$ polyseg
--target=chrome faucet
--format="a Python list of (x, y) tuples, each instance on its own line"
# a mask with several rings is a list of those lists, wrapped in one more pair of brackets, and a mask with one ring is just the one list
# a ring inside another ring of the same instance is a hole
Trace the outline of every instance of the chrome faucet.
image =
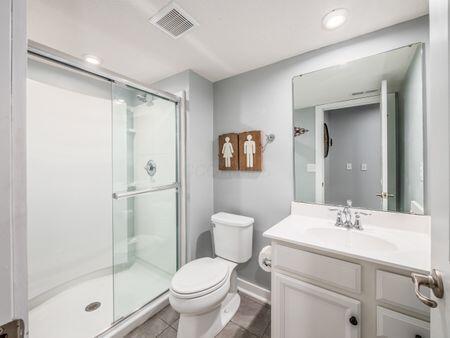
[(335, 226), (339, 227), (343, 227), (347, 229), (363, 230), (361, 219), (361, 215), (369, 215), (371, 214), (360, 211), (356, 211), (353, 218), (351, 207), (352, 207), (352, 201), (347, 199), (347, 205), (341, 210), (337, 208), (330, 208), (329, 210), (333, 211), (337, 211), (337, 216)]

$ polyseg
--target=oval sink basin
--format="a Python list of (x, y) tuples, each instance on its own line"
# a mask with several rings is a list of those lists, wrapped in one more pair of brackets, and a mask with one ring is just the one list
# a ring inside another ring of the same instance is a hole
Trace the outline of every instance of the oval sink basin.
[(383, 239), (364, 233), (364, 231), (353, 230), (349, 230), (341, 228), (310, 228), (305, 231), (305, 235), (315, 240), (324, 244), (339, 245), (349, 247), (353, 249), (367, 251), (393, 251), (397, 250), (396, 245)]

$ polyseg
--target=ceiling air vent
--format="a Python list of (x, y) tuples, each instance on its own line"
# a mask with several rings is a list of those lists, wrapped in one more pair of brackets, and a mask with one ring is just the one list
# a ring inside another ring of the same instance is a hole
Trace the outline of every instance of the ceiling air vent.
[(178, 38), (189, 30), (198, 25), (198, 23), (178, 5), (174, 3), (171, 3), (159, 11), (156, 15), (150, 18), (150, 22), (169, 35), (174, 38)]

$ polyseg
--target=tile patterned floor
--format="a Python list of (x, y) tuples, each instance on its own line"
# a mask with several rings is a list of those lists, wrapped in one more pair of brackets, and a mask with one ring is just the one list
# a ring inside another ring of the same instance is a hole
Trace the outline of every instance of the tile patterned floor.
[[(270, 306), (261, 303), (247, 296), (241, 295), (241, 304), (236, 314), (223, 330), (215, 337), (220, 338), (270, 338)], [(128, 334), (125, 338), (176, 338), (179, 318), (179, 314), (172, 309), (170, 305), (148, 320), (143, 324)]]

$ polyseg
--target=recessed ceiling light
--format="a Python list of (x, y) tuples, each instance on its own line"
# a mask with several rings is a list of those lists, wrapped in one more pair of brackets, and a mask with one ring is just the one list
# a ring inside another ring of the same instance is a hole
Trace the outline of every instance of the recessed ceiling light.
[(344, 24), (347, 18), (348, 13), (346, 9), (340, 8), (342, 9), (337, 9), (333, 10), (325, 15), (322, 20), (322, 23), (325, 28), (329, 30), (332, 30), (337, 28)]
[(93, 55), (87, 54), (86, 54), (83, 56), (85, 61), (91, 64), (95, 65), (99, 65), (101, 63), (101, 59), (98, 57)]

